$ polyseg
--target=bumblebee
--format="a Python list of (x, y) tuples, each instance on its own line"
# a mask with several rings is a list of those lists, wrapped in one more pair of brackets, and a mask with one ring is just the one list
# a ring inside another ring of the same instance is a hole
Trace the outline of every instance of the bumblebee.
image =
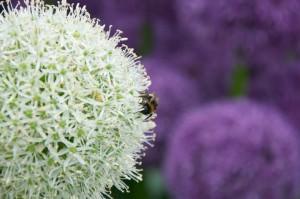
[(158, 100), (157, 96), (153, 93), (142, 92), (140, 96), (142, 99), (141, 103), (140, 103), (142, 106), (142, 110), (140, 112), (145, 115), (148, 115), (146, 119), (145, 120), (149, 119), (156, 111), (158, 104)]

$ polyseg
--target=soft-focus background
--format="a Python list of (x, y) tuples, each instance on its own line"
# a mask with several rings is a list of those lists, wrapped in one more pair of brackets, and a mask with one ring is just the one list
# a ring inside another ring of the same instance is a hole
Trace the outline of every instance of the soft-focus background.
[[(117, 29), (123, 30), (123, 36), (129, 38), (124, 44), (136, 49), (153, 81), (151, 89), (160, 98), (158, 110), (155, 147), (148, 150), (143, 161), (144, 180), (140, 183), (130, 182), (130, 193), (122, 193), (116, 190), (113, 191), (114, 198), (147, 199), (165, 199), (169, 198), (186, 199), (300, 199), (300, 139), (300, 18), (300, 0), (75, 0), (71, 2), (85, 5), (92, 16), (100, 19), (103, 24), (112, 25), (112, 33)], [(47, 3), (54, 4), (55, 0), (48, 0)]]

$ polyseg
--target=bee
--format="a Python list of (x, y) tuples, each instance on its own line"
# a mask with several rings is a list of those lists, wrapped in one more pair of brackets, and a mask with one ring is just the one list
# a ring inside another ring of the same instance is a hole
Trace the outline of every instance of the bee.
[(153, 93), (149, 93), (145, 91), (146, 92), (142, 92), (140, 96), (142, 99), (141, 103), (140, 103), (142, 106), (142, 110), (140, 112), (145, 115), (148, 115), (146, 119), (145, 120), (149, 119), (156, 111), (158, 104), (158, 97)]

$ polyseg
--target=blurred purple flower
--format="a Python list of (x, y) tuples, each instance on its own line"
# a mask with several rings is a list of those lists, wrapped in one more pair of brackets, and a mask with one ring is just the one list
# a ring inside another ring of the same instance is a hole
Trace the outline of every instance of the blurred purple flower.
[(251, 69), (249, 85), (249, 96), (255, 99), (276, 106), (284, 112), (295, 126), (300, 130), (300, 97), (299, 93), (300, 85), (300, 61), (290, 61), (286, 60), (285, 62), (278, 60), (274, 57), (269, 56), (269, 60), (262, 60), (261, 63), (255, 63)]
[(178, 44), (182, 42), (179, 38), (181, 37), (180, 34), (178, 27), (176, 10), (175, 5), (175, 0), (148, 0), (149, 4), (149, 11), (150, 21), (153, 29), (154, 37), (154, 46), (157, 48), (154, 50), (164, 51), (164, 50), (169, 52), (179, 48)]
[[(225, 48), (222, 48), (216, 44), (214, 44), (209, 41), (204, 41), (201, 45), (197, 46), (192, 46), (193, 44), (186, 43), (177, 53), (174, 53), (173, 57), (177, 60), (178, 64), (178, 68), (187, 73), (191, 78), (196, 80), (199, 88), (203, 94), (206, 99), (213, 99), (218, 97), (222, 97), (226, 96), (230, 87), (231, 79), (232, 72), (235, 61), (231, 52)], [(218, 45), (226, 45), (220, 43)]]
[(159, 99), (159, 103), (157, 113), (158, 116), (156, 120), (157, 127), (155, 130), (157, 137), (155, 143), (155, 147), (150, 149), (147, 153), (145, 160), (146, 165), (156, 166), (160, 166), (165, 150), (165, 143), (168, 138), (173, 131), (173, 127), (176, 122), (177, 118), (181, 116), (182, 113), (186, 111), (194, 105), (201, 102), (201, 95), (195, 86), (195, 84), (185, 76), (178, 72), (175, 67), (171, 63), (158, 58), (148, 58), (143, 62), (152, 81), (152, 84), (150, 88), (150, 92), (155, 92)]
[(157, 20), (152, 24), (154, 39), (154, 53), (165, 54), (167, 53), (170, 54), (180, 50), (183, 42), (184, 42), (183, 34), (182, 33), (178, 27), (178, 25), (176, 21), (162, 20)]
[(242, 46), (250, 49), (258, 45), (267, 43), (278, 42), (278, 40), (285, 40), (287, 35), (299, 34), (300, 30), (300, 26), (295, 25), (300, 23), (300, 1), (296, 0), (255, 0), (251, 1), (239, 0), (226, 0), (228, 1), (218, 0), (213, 1), (207, 0), (192, 0), (188, 1), (180, 0), (176, 0), (178, 13), (178, 18), (181, 22), (182, 27), (193, 36), (200, 41), (209, 37), (215, 39), (231, 40), (238, 48)]
[[(224, 49), (219, 48), (208, 41), (204, 42), (199, 46), (194, 45), (191, 41), (187, 41), (183, 44), (176, 44), (181, 46), (176, 49), (176, 50), (169, 52), (159, 50), (155, 52), (154, 56), (159, 56), (164, 57), (165, 60), (168, 60), (170, 68), (175, 68), (180, 71), (194, 81), (197, 87), (202, 92), (204, 99), (213, 99), (217, 97), (223, 97), (227, 95), (230, 85), (230, 81), (234, 64), (234, 60), (233, 55), (230, 51), (224, 51)], [(172, 49), (176, 48), (175, 43)]]
[(176, 16), (175, 5), (174, 6), (175, 0), (145, 0), (143, 1), (144, 5), (146, 2), (148, 5), (148, 11), (147, 9), (149, 20), (153, 22), (153, 21), (158, 20), (167, 20), (172, 21), (174, 20)]
[(166, 157), (166, 173), (169, 189), (177, 199), (230, 199), (234, 198), (245, 199), (264, 199), (268, 198), (277, 199), (293, 199), (299, 190), (299, 154), (298, 139), (294, 130), (277, 111), (269, 107), (257, 104), (253, 102), (244, 100), (240, 101), (233, 101), (220, 102), (203, 107), (188, 114), (181, 120), (175, 133)]
[[(297, 49), (299, 45), (300, 26), (295, 25), (300, 23), (300, 1), (294, 0), (258, 0), (254, 1), (234, 0), (223, 1), (219, 0), (212, 1), (208, 0), (192, 0), (188, 1), (180, 0), (175, 0), (177, 14), (176, 21), (168, 25), (159, 25), (160, 29), (156, 30), (158, 33), (161, 45), (158, 49), (166, 49), (165, 52), (158, 52), (167, 54), (170, 50), (172, 56), (181, 61), (179, 65), (184, 72), (192, 75), (192, 77), (200, 82), (202, 93), (209, 98), (213, 98), (226, 96), (230, 87), (234, 66), (240, 64), (247, 66), (252, 70), (262, 70), (266, 67), (273, 68), (272, 62), (283, 62), (287, 53), (294, 53)], [(254, 62), (263, 60), (265, 59), (264, 63), (261, 68), (253, 69)], [(173, 31), (175, 35), (171, 37)]]

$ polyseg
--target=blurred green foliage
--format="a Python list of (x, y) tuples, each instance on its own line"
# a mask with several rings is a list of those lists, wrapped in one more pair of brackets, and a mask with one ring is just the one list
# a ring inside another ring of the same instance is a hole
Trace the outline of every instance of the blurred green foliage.
[(133, 181), (127, 181), (126, 184), (128, 184), (130, 188), (130, 192), (128, 193), (123, 193), (115, 189), (113, 189), (112, 194), (113, 198), (116, 199), (169, 199), (168, 195), (166, 191), (165, 184), (163, 181), (162, 174), (161, 174), (159, 169), (146, 169), (143, 173), (143, 181), (138, 183), (137, 183)]
[(138, 49), (138, 52), (139, 54), (144, 56), (149, 54), (152, 51), (154, 42), (154, 36), (153, 29), (151, 25), (152, 24), (144, 24), (141, 29), (140, 34), (140, 41)]
[(240, 63), (235, 65), (231, 79), (231, 85), (229, 93), (231, 97), (238, 97), (245, 96), (247, 93), (248, 82), (249, 72), (247, 66), (244, 64)]

